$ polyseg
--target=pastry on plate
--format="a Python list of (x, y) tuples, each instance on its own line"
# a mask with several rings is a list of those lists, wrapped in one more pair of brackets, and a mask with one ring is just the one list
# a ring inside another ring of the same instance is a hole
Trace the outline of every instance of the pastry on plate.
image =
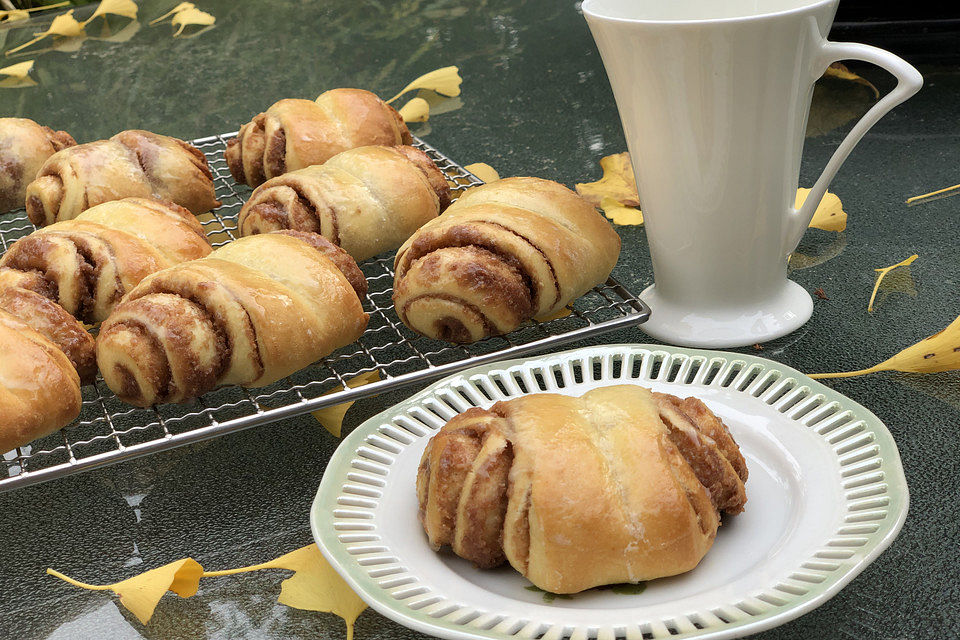
[(177, 263), (202, 257), (210, 253), (211, 247), (198, 221), (189, 211), (173, 203), (141, 198), (128, 198), (107, 202), (86, 210), (75, 219), (62, 221), (37, 230), (15, 242), (0, 259), (0, 267), (40, 274), (50, 288), (50, 298), (79, 320), (91, 324), (103, 321), (122, 296), (147, 275)]
[(284, 99), (277, 102), (240, 129), (236, 138), (229, 141), (225, 155), (230, 170), (236, 182), (255, 187), (271, 178), (315, 164), (321, 164), (342, 151), (361, 146), (411, 144), (412, 138), (399, 113), (373, 93), (360, 89), (340, 88), (324, 92), (314, 101), (303, 99)]
[(619, 257), (620, 238), (607, 221), (590, 203), (557, 182), (530, 177), (504, 179), (467, 190), (442, 215), (424, 225), (397, 251), (393, 302), (401, 320), (413, 330), (428, 337), (458, 343), (469, 343), (491, 335), (509, 333), (530, 319), (548, 317), (608, 278)]
[(67, 147), (74, 146), (77, 142), (65, 131), (56, 131), (28, 119), (20, 118), (0, 118), (0, 213), (24, 207), (26, 187), (32, 181), (43, 164), (51, 155)]
[(744, 510), (747, 466), (727, 427), (700, 400), (655, 393), (634, 384), (596, 388), (579, 397), (545, 393), (530, 394), (494, 404), (490, 409), (472, 408), (451, 419), (430, 439), (418, 469), (417, 486), (420, 519), (432, 548), (450, 545), (454, 553), (486, 569), (507, 562), (539, 588), (555, 593), (574, 593), (601, 585), (639, 582), (693, 570), (713, 544), (722, 512), (734, 514)]
[(139, 406), (188, 400), (226, 383), (255, 388), (268, 385), (359, 339), (369, 320), (360, 303), (367, 286), (362, 273), (350, 256), (318, 234), (294, 230), (244, 237), (217, 249), (205, 258), (183, 263), (151, 275), (129, 292), (101, 327), (97, 340), (97, 362), (106, 383), (121, 400)]
[(175, 203), (197, 214), (208, 211), (219, 205), (214, 192), (213, 176), (205, 157), (197, 148), (179, 139), (139, 130), (129, 130), (118, 133), (111, 138), (66, 148), (49, 157), (26, 189), (26, 208), (31, 221), (37, 227), (75, 218), (84, 211), (102, 203), (130, 197), (157, 198)]
[(319, 233), (360, 261), (383, 252), (396, 249), (422, 225), (438, 216), (450, 204), (450, 189), (443, 174), (424, 152), (409, 146), (364, 146), (339, 153), (322, 164), (314, 165), (272, 178), (257, 188), (240, 211), (238, 225), (242, 236), (284, 229), (291, 229)]

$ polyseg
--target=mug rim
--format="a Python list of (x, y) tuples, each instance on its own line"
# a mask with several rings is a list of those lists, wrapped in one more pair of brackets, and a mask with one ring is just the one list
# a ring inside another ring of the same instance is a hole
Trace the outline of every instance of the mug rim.
[(601, 14), (590, 6), (602, 0), (582, 0), (580, 7), (584, 15), (600, 20), (631, 24), (666, 25), (697, 25), (721, 23), (742, 22), (761, 20), (802, 13), (831, 4), (836, 4), (840, 0), (814, 0), (795, 8), (778, 11), (769, 11), (765, 13), (718, 18), (670, 19), (629, 18)]

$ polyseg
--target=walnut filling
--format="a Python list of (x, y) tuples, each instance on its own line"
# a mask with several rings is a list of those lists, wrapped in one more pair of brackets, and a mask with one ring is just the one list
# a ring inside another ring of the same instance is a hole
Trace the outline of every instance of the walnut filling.
[[(483, 327), (484, 335), (488, 336), (497, 335), (501, 333), (492, 323), (479, 307), (461, 298), (452, 295), (437, 293), (433, 294), (429, 293), (412, 297), (396, 310), (404, 323), (410, 325), (407, 314), (409, 307), (417, 301), (433, 299), (449, 301), (459, 305), (479, 318)], [(438, 334), (449, 335), (449, 339), (445, 337), (439, 338), (453, 342), (460, 342), (457, 338), (464, 338), (462, 342), (469, 342), (473, 340), (465, 326), (459, 319), (447, 317), (438, 321), (435, 326), (438, 330)]]
[[(172, 383), (172, 374), (163, 345), (160, 341), (148, 328), (137, 320), (127, 319), (111, 325), (109, 332), (127, 332), (134, 335), (138, 340), (146, 343), (149, 352), (155, 359), (150, 366), (144, 369), (145, 362), (141, 361), (137, 363), (140, 367), (140, 373), (148, 384), (156, 391), (157, 401), (162, 402), (169, 396)], [(117, 364), (114, 369), (120, 380), (119, 396), (131, 403), (143, 404), (146, 399), (140, 384), (133, 373), (127, 366)]]
[(228, 141), (225, 153), (225, 158), (227, 162), (229, 171), (236, 182), (242, 184), (247, 184), (247, 179), (244, 170), (240, 142), (244, 134), (246, 124), (240, 131), (238, 136)]

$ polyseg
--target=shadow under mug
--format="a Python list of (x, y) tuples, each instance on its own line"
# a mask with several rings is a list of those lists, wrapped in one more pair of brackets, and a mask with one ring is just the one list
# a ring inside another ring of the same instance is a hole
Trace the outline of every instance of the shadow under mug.
[[(654, 272), (654, 284), (640, 295), (652, 308), (652, 316), (641, 328), (653, 337), (673, 344), (709, 347), (744, 346), (780, 337), (800, 327), (811, 317), (813, 304), (809, 293), (787, 278), (787, 259), (798, 244), (830, 182), (857, 142), (883, 115), (918, 91), (923, 81), (918, 71), (895, 55), (870, 45), (828, 42), (827, 38), (839, 0), (585, 0), (581, 6), (604, 62), (620, 114), (634, 168)], [(863, 116), (837, 149), (801, 207), (794, 208), (805, 131), (814, 85), (830, 63), (847, 59), (868, 61), (895, 75), (899, 84)]]

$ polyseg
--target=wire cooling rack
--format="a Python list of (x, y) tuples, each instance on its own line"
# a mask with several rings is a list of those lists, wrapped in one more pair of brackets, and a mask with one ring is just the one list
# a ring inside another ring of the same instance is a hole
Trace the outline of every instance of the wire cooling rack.
[[(569, 312), (548, 321), (531, 322), (506, 336), (488, 338), (468, 346), (452, 345), (418, 336), (401, 323), (392, 306), (393, 254), (360, 263), (370, 288), (363, 307), (370, 316), (368, 327), (361, 339), (285, 379), (265, 388), (222, 387), (188, 403), (160, 405), (145, 410), (121, 403), (99, 377), (95, 385), (85, 386), (82, 412), (76, 422), (61, 431), (4, 454), (0, 483), (0, 492), (188, 444), (447, 375), (469, 367), (551, 349), (564, 344), (643, 322), (649, 315), (649, 309), (612, 277), (569, 306)], [(215, 248), (235, 239), (237, 214), (252, 190), (231, 178), (224, 156), (227, 141), (236, 134), (230, 133), (193, 140), (193, 144), (204, 152), (212, 169), (220, 208), (199, 217)], [(414, 145), (428, 153), (447, 177), (456, 195), (482, 181), (429, 145), (416, 138)], [(34, 230), (23, 209), (0, 216), (0, 247), (4, 251), (16, 240)], [(345, 385), (352, 377), (376, 371), (381, 380), (352, 389)]]

